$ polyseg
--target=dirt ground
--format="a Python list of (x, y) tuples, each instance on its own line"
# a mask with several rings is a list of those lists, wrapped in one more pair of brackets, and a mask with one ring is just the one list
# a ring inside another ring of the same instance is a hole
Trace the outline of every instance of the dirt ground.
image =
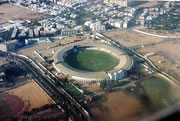
[[(18, 53), (26, 55), (34, 59), (35, 61), (40, 62), (43, 60), (39, 58), (37, 54), (34, 53), (34, 51), (39, 51), (40, 54), (42, 54), (42, 56), (48, 56), (46, 57), (52, 56), (52, 52), (54, 51), (54, 52), (58, 50), (59, 48), (60, 47), (56, 45), (59, 45), (59, 43), (63, 44), (66, 43), (70, 43), (74, 41), (74, 40), (78, 40), (80, 38), (76, 37), (69, 37), (62, 39), (63, 40), (58, 39), (55, 41), (51, 43), (42, 43), (30, 45), (25, 47), (18, 50), (17, 51)], [(84, 40), (80, 42), (85, 42), (89, 40)]]
[(44, 91), (33, 81), (30, 82), (24, 85), (14, 89), (11, 90), (7, 93), (18, 96), (20, 99), (24, 101), (24, 110), (28, 110), (29, 111), (33, 109), (33, 108), (37, 108), (47, 104), (53, 104), (53, 102), (48, 95), (46, 95)]
[(165, 36), (180, 36), (180, 32), (178, 32), (174, 30), (155, 30), (149, 29), (145, 27), (136, 27), (136, 29), (146, 32), (153, 34), (155, 34)]
[(115, 40), (121, 42), (119, 43), (127, 47), (131, 47), (140, 45), (149, 44), (150, 44), (163, 41), (163, 39), (161, 38), (154, 37), (141, 34), (136, 32), (132, 30), (131, 30), (127, 29), (129, 30), (115, 31), (109, 31), (104, 33), (106, 36), (110, 37)]
[(152, 1), (148, 2), (144, 4), (137, 6), (137, 8), (144, 7), (153, 7), (159, 4), (158, 3), (158, 2), (157, 2)]
[(4, 13), (1, 15), (0, 16), (0, 20), (4, 20), (6, 21), (13, 18), (26, 20), (31, 19), (39, 18), (41, 15), (36, 12), (31, 10), (27, 8), (24, 8), (20, 6), (14, 5), (16, 4), (6, 3), (8, 4), (4, 4), (0, 5), (0, 13)]
[[(53, 53), (51, 52), (55, 52), (59, 49), (60, 49), (61, 46), (64, 46), (62, 45), (60, 46), (59, 47), (60, 42), (62, 44), (66, 44), (64, 45), (68, 44), (72, 44), (70, 43), (75, 44), (82, 43), (92, 42), (92, 40), (88, 39), (81, 39), (83, 40), (75, 43), (74, 42), (74, 40), (78, 40), (81, 38), (77, 37), (68, 37), (66, 38), (62, 39), (64, 40), (57, 40), (50, 44), (52, 44), (52, 48), (40, 49), (38, 49), (42, 51), (40, 51), (41, 55), (48, 57), (51, 57), (48, 59), (53, 59), (52, 56), (53, 58)], [(46, 46), (48, 46), (47, 43)]]
[(82, 86), (84, 88), (91, 92), (94, 92), (100, 90), (100, 88), (98, 84), (99, 83), (93, 83), (89, 84), (87, 83), (83, 83)]
[(0, 57), (0, 66), (6, 64), (7, 63), (5, 59), (5, 58)]
[(36, 44), (27, 46), (23, 48), (19, 48), (21, 49), (17, 50), (17, 54), (18, 53), (29, 56), (30, 57), (34, 60), (38, 62), (41, 62), (43, 60), (41, 59), (40, 59), (38, 55), (34, 53), (34, 51), (45, 50), (47, 50), (48, 47), (55, 46), (55, 43), (39, 43), (41, 44)]
[(142, 48), (136, 51), (144, 55), (148, 53), (152, 53), (153, 52), (157, 55), (151, 56), (149, 57), (150, 61), (151, 59), (155, 65), (159, 68), (170, 74), (176, 78), (178, 77), (180, 79), (180, 49), (179, 50), (180, 46), (180, 41), (179, 40), (175, 41), (169, 42), (159, 44), (149, 47)]
[(114, 92), (112, 93), (108, 93), (107, 96), (107, 101), (101, 103), (101, 108), (97, 108), (99, 107), (97, 106), (91, 109), (91, 111), (95, 118), (99, 121), (138, 121), (142, 119), (146, 114), (147, 116), (147, 112), (143, 105), (143, 104), (140, 103), (135, 97), (126, 95), (124, 93), (120, 92)]

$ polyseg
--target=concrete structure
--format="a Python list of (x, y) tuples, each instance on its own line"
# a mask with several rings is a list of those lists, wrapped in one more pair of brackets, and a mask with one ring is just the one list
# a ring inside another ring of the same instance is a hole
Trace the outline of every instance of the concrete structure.
[(127, 7), (128, 5), (128, 0), (104, 0), (104, 3), (113, 3), (123, 7)]
[(101, 21), (86, 21), (84, 25), (87, 26), (89, 26), (92, 31), (105, 31), (106, 30), (105, 25), (101, 24)]
[(123, 78), (126, 76), (127, 76), (128, 71), (132, 69), (133, 65), (133, 60), (122, 50), (112, 46), (106, 45), (108, 44), (98, 43), (93, 43), (79, 44), (78, 42), (78, 48), (76, 48), (78, 51), (86, 49), (90, 50), (94, 50), (103, 51), (111, 55), (119, 60), (119, 64), (111, 70), (107, 72), (91, 72), (79, 70), (72, 67), (65, 62), (64, 59), (67, 55), (72, 53), (73, 51), (74, 53), (74, 46), (77, 44), (71, 44), (64, 46), (54, 53), (54, 61), (53, 65), (58, 72), (61, 73), (61, 72), (68, 75), (72, 77), (72, 79), (79, 81), (92, 81), (111, 80), (115, 80), (115, 81)]
[(18, 28), (15, 27), (12, 33), (11, 38), (11, 39), (15, 39), (17, 35), (18, 31)]
[(0, 72), (0, 83), (4, 82), (6, 77), (5, 73), (4, 72)]
[(114, 4), (118, 5), (122, 7), (127, 7), (137, 3), (139, 1), (135, 0), (104, 0), (104, 3), (108, 4), (111, 3), (109, 4)]
[(0, 37), (3, 36), (4, 33), (8, 31), (5, 29), (1, 26), (0, 27)]
[(18, 41), (16, 40), (10, 40), (12, 41), (3, 42), (5, 43), (0, 43), (0, 49), (1, 51), (5, 51), (6, 52), (15, 50), (17, 45), (18, 45)]
[(64, 36), (69, 36), (76, 35), (77, 34), (77, 30), (73, 29), (62, 29), (61, 31), (61, 35)]
[(4, 41), (2, 37), (0, 37), (0, 43)]
[(33, 38), (34, 36), (34, 34), (33, 29), (29, 29), (28, 32), (30, 38)]
[(92, 23), (90, 26), (90, 27), (92, 30), (93, 31), (105, 31), (106, 29), (105, 30), (105, 25), (103, 25), (99, 23)]

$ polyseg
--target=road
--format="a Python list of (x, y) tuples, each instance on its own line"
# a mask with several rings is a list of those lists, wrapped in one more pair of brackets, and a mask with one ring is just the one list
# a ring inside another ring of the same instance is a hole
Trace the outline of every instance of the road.
[(180, 38), (180, 36), (166, 36), (160, 35), (149, 33), (135, 29), (132, 29), (133, 31), (143, 34), (156, 37), (163, 38), (175, 39)]
[(74, 99), (71, 99), (65, 92), (63, 88), (59, 87), (56, 86), (53, 82), (40, 72), (40, 70), (36, 68), (33, 64), (26, 59), (13, 54), (8, 53), (4, 53), (4, 56), (7, 57), (12, 60), (17, 61), (23, 64), (31, 74), (36, 83), (54, 100), (57, 104), (58, 105), (63, 108), (64, 111), (66, 112), (67, 116), (71, 118), (71, 120), (76, 121), (90, 121), (90, 117), (85, 113), (83, 107), (77, 106), (77, 104)]

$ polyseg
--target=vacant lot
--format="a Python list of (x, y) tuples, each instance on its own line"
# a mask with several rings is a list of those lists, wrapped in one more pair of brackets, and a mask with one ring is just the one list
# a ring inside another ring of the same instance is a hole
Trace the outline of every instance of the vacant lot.
[[(54, 46), (55, 46), (55, 43), (42, 43), (40, 44), (35, 44), (27, 46), (16, 51), (18, 52), (18, 53), (29, 56), (30, 57), (36, 61), (39, 62), (43, 61), (41, 60), (43, 59), (40, 59), (38, 55), (33, 52), (35, 51), (44, 50), (42, 51), (47, 50), (48, 50), (49, 47)], [(49, 51), (49, 53), (52, 53), (52, 51)]]
[(154, 2), (150, 1), (141, 5), (137, 6), (137, 8), (146, 7), (153, 7), (158, 5), (158, 2), (156, 2), (152, 1)]
[(1, 15), (0, 16), (0, 20), (8, 20), (13, 18), (26, 20), (28, 19), (32, 19), (39, 18), (41, 15), (27, 8), (23, 8), (23, 7), (8, 3), (6, 4), (4, 4), (0, 5), (0, 11)]
[(24, 101), (24, 107), (25, 109), (23, 110), (28, 110), (30, 111), (31, 109), (40, 107), (47, 104), (53, 104), (53, 103), (49, 96), (48, 97), (42, 89), (40, 89), (40, 88), (36, 83), (32, 81), (33, 82), (30, 82), (22, 86), (15, 89), (10, 90), (9, 93), (17, 96), (22, 100)]
[(152, 60), (155, 65), (159, 68), (170, 74), (176, 78), (176, 79), (180, 79), (180, 62), (179, 64), (180, 58), (180, 44), (179, 40), (175, 41), (172, 41), (155, 45), (153, 46), (142, 48), (136, 51), (144, 55), (148, 53), (152, 53), (152, 52), (156, 54), (155, 56), (150, 56), (149, 59)]
[(150, 77), (152, 78), (148, 78), (144, 80), (141, 84), (142, 85), (144, 89), (146, 94), (147, 94), (149, 98), (152, 103), (153, 107), (156, 107), (154, 108), (158, 109), (166, 107), (170, 107), (168, 106), (172, 105), (173, 100), (172, 98), (172, 94), (171, 96), (172, 92), (171, 91), (172, 87), (169, 82), (161, 78), (155, 77)]
[(148, 44), (156, 43), (164, 40), (161, 38), (154, 37), (141, 34), (136, 32), (132, 30), (123, 30), (121, 31), (110, 31), (103, 33), (107, 36), (110, 37), (115, 40), (119, 42), (121, 42), (119, 43), (125, 46), (130, 47), (141, 45)]
[(180, 32), (178, 32), (175, 30), (154, 30), (143, 27), (137, 27), (136, 29), (146, 32), (159, 35), (166, 36), (180, 36)]
[(121, 92), (114, 92), (112, 93), (108, 93), (105, 101), (99, 101), (99, 103), (95, 102), (95, 104), (91, 106), (91, 111), (95, 118), (99, 121), (138, 121), (147, 114), (147, 110), (146, 110), (141, 102), (136, 99), (137, 98), (133, 96), (129, 96)]

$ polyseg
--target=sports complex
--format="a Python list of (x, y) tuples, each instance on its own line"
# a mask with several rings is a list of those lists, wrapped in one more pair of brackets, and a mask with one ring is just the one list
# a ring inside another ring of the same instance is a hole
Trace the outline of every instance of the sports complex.
[(59, 73), (63, 73), (71, 77), (75, 80), (80, 81), (91, 81), (112, 80), (118, 80), (123, 78), (127, 76), (128, 71), (132, 69), (133, 65), (133, 61), (131, 57), (121, 49), (105, 44), (101, 43), (78, 43), (78, 45), (76, 44), (69, 44), (61, 47), (55, 52), (53, 57), (54, 61), (53, 65), (55, 68)]

